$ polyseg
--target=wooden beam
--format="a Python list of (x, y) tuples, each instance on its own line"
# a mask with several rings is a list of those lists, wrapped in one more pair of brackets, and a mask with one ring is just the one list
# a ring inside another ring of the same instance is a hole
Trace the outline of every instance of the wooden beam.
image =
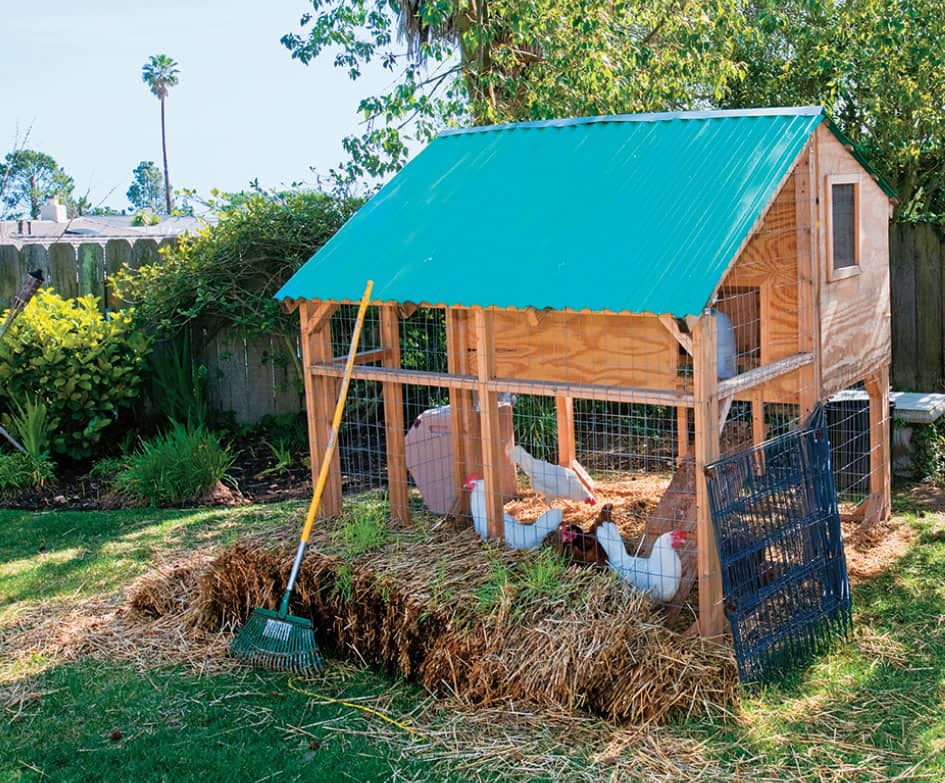
[[(327, 450), (331, 423), (339, 389), (339, 383), (335, 378), (305, 373), (304, 381), (311, 464), (312, 481), (314, 487), (320, 468), (320, 462)], [(312, 329), (311, 319), (324, 316), (324, 309), (313, 303), (303, 302), (300, 309), (303, 363), (307, 366), (313, 363), (326, 362), (332, 358), (330, 329)], [(341, 513), (342, 505), (341, 473), (339, 452), (336, 448), (318, 512), (319, 518), (332, 518)], [(343, 373), (343, 368), (339, 368), (339, 379)]]
[(474, 307), (474, 318), (476, 334), (477, 377), (479, 382), (478, 388), (485, 496), (488, 539), (501, 539), (504, 527), (504, 509), (501, 490), (500, 462), (502, 447), (499, 429), (498, 396), (496, 391), (489, 386), (489, 381), (494, 377), (496, 364), (494, 318), (492, 311)]
[(753, 446), (759, 445), (765, 441), (767, 436), (767, 430), (765, 421), (764, 406), (764, 393), (760, 390), (755, 390), (751, 396), (752, 416), (752, 424)]
[[(552, 397), (565, 396), (577, 398), (621, 402), (631, 402), (654, 405), (689, 406), (693, 405), (693, 395), (682, 391), (569, 383), (553, 381), (525, 381), (509, 378), (496, 378), (482, 383), (476, 375), (428, 372), (411, 370), (395, 370), (390, 368), (360, 366), (353, 369), (352, 379), (383, 381), (395, 380), (405, 384), (413, 384), (474, 391), (483, 385), (490, 391), (518, 393)], [(344, 370), (332, 363), (316, 362), (307, 365), (307, 371), (315, 375), (340, 378)]]
[(864, 384), (869, 397), (870, 440), (870, 495), (864, 515), (864, 523), (869, 524), (884, 521), (890, 516), (891, 503), (889, 392), (889, 366), (886, 365), (866, 379)]
[(719, 458), (719, 386), (717, 370), (717, 322), (707, 307), (697, 324), (693, 336), (696, 484), (696, 521), (699, 592), (699, 633), (705, 637), (715, 637), (723, 634), (725, 625), (720, 567), (710, 512), (705, 467)]
[[(389, 503), (392, 518), (406, 525), (410, 525), (408, 478), (407, 473), (404, 416), (403, 386), (399, 382), (391, 381), (383, 384)], [(378, 351), (363, 352), (373, 354), (380, 353), (385, 366), (394, 369), (399, 369), (401, 360), (399, 320), (396, 307), (389, 305), (379, 306), (379, 320), (382, 349)]]
[[(456, 501), (450, 515), (456, 517), (469, 517), (468, 495), (464, 489), (464, 483), (474, 461), (472, 453), (473, 439), (479, 437), (475, 424), (472, 393), (469, 389), (452, 387), (449, 392), (451, 415), (451, 450), (453, 457), (453, 475)], [(449, 374), (459, 376), (466, 372), (467, 355), (469, 346), (466, 311), (447, 307), (446, 317), (447, 361)]]
[(303, 335), (310, 335), (322, 330), (330, 321), (332, 316), (338, 308), (338, 304), (331, 302), (323, 302), (311, 303), (305, 302), (304, 305), (310, 311), (304, 328)]
[[(396, 348), (397, 354), (397, 359), (396, 364), (385, 360), (391, 359), (389, 349), (385, 348), (381, 348), (357, 352), (355, 355), (355, 364), (368, 364), (380, 361), (384, 362), (384, 366), (399, 368), (399, 343)], [(333, 357), (334, 364), (344, 365), (347, 360), (347, 355)], [(382, 308), (389, 308), (389, 305), (383, 305)]]
[(576, 449), (574, 423), (573, 398), (562, 396), (555, 397), (557, 424), (558, 450), (559, 464), (568, 467), (576, 460)]
[(798, 352), (812, 354), (814, 358), (812, 362), (802, 367), (799, 376), (800, 416), (805, 421), (821, 398), (820, 365), (819, 264), (816, 203), (817, 185), (812, 152), (815, 148), (813, 140), (802, 155), (795, 171), (795, 214), (797, 261)]
[(686, 456), (689, 450), (688, 407), (682, 406), (676, 406), (677, 448), (677, 465), (679, 465)]
[(735, 394), (760, 385), (766, 382), (810, 364), (814, 361), (814, 355), (810, 353), (798, 353), (758, 367), (722, 381), (718, 382), (718, 394), (723, 397)]
[(534, 307), (530, 307), (525, 310), (527, 323), (534, 328), (540, 325), (541, 315)]
[(680, 329), (676, 317), (665, 314), (658, 317), (661, 323), (684, 349), (691, 356), (693, 352), (692, 338), (691, 334), (685, 333)]

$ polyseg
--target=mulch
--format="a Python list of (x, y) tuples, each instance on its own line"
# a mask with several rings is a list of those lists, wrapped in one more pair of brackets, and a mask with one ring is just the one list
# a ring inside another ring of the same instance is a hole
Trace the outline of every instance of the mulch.
[[(263, 449), (255, 449), (248, 444), (234, 446), (236, 460), (229, 472), (231, 478), (211, 490), (201, 498), (185, 503), (180, 507), (190, 507), (270, 503), (310, 497), (312, 489), (310, 470), (300, 462), (279, 473), (259, 475), (271, 467), (271, 456)], [(15, 495), (0, 498), (0, 508), (28, 510), (111, 510), (129, 505), (111, 493), (105, 481), (89, 475), (91, 465), (66, 465), (58, 469), (55, 479), (40, 490), (27, 490)]]

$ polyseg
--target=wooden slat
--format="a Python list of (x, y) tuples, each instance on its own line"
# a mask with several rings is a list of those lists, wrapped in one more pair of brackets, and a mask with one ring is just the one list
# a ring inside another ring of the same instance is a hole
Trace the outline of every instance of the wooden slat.
[[(619, 402), (632, 402), (655, 405), (693, 405), (693, 395), (681, 391), (638, 388), (609, 387), (586, 384), (531, 381), (523, 381), (511, 378), (498, 378), (481, 383), (476, 376), (408, 370), (394, 370), (385, 367), (354, 367), (352, 378), (364, 380), (397, 381), (406, 384), (426, 385), (454, 389), (478, 390), (483, 385), (487, 390), (555, 397), (559, 396)], [(321, 362), (308, 365), (308, 372), (319, 376), (340, 378), (343, 373), (341, 368), (332, 363)]]
[(46, 283), (64, 298), (75, 298), (79, 293), (79, 285), (76, 260), (76, 250), (74, 246), (68, 243), (54, 243), (48, 247), (49, 278)]
[(555, 397), (556, 410), (559, 464), (568, 467), (576, 460), (576, 449), (574, 425), (574, 419), (573, 398), (562, 396)]
[[(311, 316), (307, 322), (305, 334), (311, 334), (322, 329), (329, 324), (332, 316), (339, 306), (336, 303), (328, 301), (329, 302), (322, 302), (312, 303), (313, 310)], [(341, 360), (344, 361), (344, 356)]]
[(916, 382), (919, 391), (937, 390), (943, 377), (942, 359), (943, 351), (943, 298), (941, 262), (942, 252), (940, 240), (931, 225), (923, 225), (917, 229), (915, 237), (915, 284), (917, 316), (916, 321)]
[(891, 483), (889, 417), (889, 366), (880, 369), (865, 380), (865, 387), (869, 396), (870, 444), (870, 495), (863, 521), (868, 524), (884, 521), (889, 517), (891, 506)]
[[(388, 488), (391, 516), (403, 524), (410, 523), (405, 437), (403, 386), (396, 382), (383, 383), (383, 390), (388, 477)], [(396, 307), (387, 305), (379, 308), (379, 322), (384, 366), (399, 369), (401, 361), (399, 319)]]
[(753, 445), (757, 446), (764, 442), (767, 436), (767, 429), (764, 417), (764, 393), (760, 390), (755, 390), (751, 396), (752, 416), (752, 425)]
[[(396, 365), (386, 360), (389, 358), (387, 349), (383, 348), (368, 350), (355, 353), (355, 364), (368, 364), (380, 361), (384, 362), (384, 366), (399, 368), (399, 359)], [(347, 360), (347, 355), (333, 357), (335, 363), (343, 366)], [(390, 308), (390, 305), (384, 305), (383, 308)], [(399, 353), (399, 344), (398, 346), (398, 355)]]
[[(466, 477), (471, 471), (473, 463), (480, 462), (472, 454), (473, 439), (478, 437), (478, 425), (475, 421), (472, 394), (471, 390), (452, 387), (449, 394), (451, 414), (451, 449), (453, 460), (456, 503), (451, 513), (453, 517), (469, 517), (468, 494), (463, 490)], [(465, 310), (450, 308), (446, 309), (447, 364), (450, 375), (460, 375), (465, 372), (468, 347), (467, 314)]]
[(84, 243), (77, 248), (77, 262), (79, 282), (79, 291), (82, 296), (90, 294), (96, 296), (104, 307), (105, 290), (104, 249), (100, 244)]
[(676, 318), (670, 315), (663, 314), (659, 318), (660, 322), (689, 355), (692, 355), (692, 338), (690, 334), (684, 332), (680, 329)]
[[(126, 268), (132, 268), (132, 245), (126, 240), (115, 239), (107, 242), (105, 246), (104, 261), (107, 278), (112, 278), (120, 271)], [(106, 281), (106, 307), (115, 310), (120, 309), (124, 303), (118, 298), (114, 284)]]
[(913, 224), (893, 223), (890, 228), (890, 265), (891, 277), (890, 286), (892, 321), (892, 383), (898, 389), (917, 389), (917, 335), (915, 238), (918, 231), (928, 227)]
[(795, 171), (796, 237), (797, 263), (797, 351), (801, 353), (812, 353), (814, 360), (799, 370), (801, 420), (806, 420), (821, 398), (819, 365), (818, 361), (819, 351), (819, 260), (817, 256), (816, 212), (815, 197), (817, 187), (811, 157), (811, 148), (807, 147)]
[(705, 467), (718, 458), (719, 454), (717, 350), (717, 327), (715, 318), (707, 310), (698, 323), (693, 335), (694, 347), (693, 361), (694, 366), (695, 449), (697, 550), (699, 589), (699, 633), (705, 637), (714, 637), (723, 633), (725, 627), (720, 567), (709, 507)]
[(494, 315), (493, 311), (477, 308), (473, 310), (476, 334), (477, 373), (479, 384), (478, 388), (482, 442), (483, 470), (485, 482), (485, 494), (487, 525), (487, 534), (490, 539), (501, 539), (503, 532), (504, 509), (501, 494), (501, 474), (500, 461), (502, 446), (500, 435), (497, 392), (489, 386), (489, 381), (495, 376), (496, 368)]
[[(305, 373), (305, 385), (313, 487), (317, 479), (321, 461), (327, 450), (333, 412), (337, 399), (339, 384), (335, 378)], [(303, 363), (306, 367), (315, 362), (326, 362), (332, 359), (332, 351), (330, 329), (313, 330), (310, 334), (308, 321), (313, 305), (304, 304), (300, 307)], [(339, 452), (336, 448), (318, 512), (319, 518), (333, 518), (342, 512), (342, 490)], [(339, 368), (341, 375), (343, 375), (343, 368)]]
[(815, 359), (812, 353), (799, 353), (792, 356), (778, 360), (722, 381), (718, 385), (718, 394), (722, 396), (728, 396), (760, 385), (812, 363)]
[(676, 406), (676, 413), (677, 445), (677, 467), (689, 451), (688, 408), (683, 406)]

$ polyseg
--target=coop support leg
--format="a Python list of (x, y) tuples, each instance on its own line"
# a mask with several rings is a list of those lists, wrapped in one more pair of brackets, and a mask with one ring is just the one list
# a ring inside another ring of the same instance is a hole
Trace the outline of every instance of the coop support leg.
[(477, 344), (477, 375), (479, 383), (478, 392), (480, 408), (480, 429), (482, 440), (482, 455), (486, 502), (487, 534), (490, 539), (502, 538), (504, 514), (501, 489), (500, 461), (502, 448), (499, 428), (498, 395), (487, 383), (495, 378), (496, 368), (494, 317), (493, 311), (475, 307), (474, 316)]
[[(301, 317), (302, 355), (304, 371), (304, 379), (313, 486), (316, 482), (322, 455), (327, 451), (331, 422), (340, 384), (338, 379), (314, 375), (309, 368), (315, 363), (332, 363), (332, 352), (330, 328), (330, 319), (315, 303), (303, 303), (300, 309)], [(331, 464), (318, 512), (319, 518), (331, 518), (340, 514), (342, 509), (342, 495), (340, 457), (336, 448)], [(316, 327), (315, 320), (321, 321)]]
[(717, 364), (717, 326), (708, 308), (696, 325), (693, 337), (694, 401), (695, 429), (697, 548), (697, 558), (699, 585), (699, 633), (705, 637), (720, 636), (724, 630), (724, 618), (720, 567), (710, 513), (705, 467), (719, 457), (719, 408)]
[(886, 365), (865, 380), (865, 387), (869, 397), (870, 441), (870, 496), (867, 502), (864, 517), (864, 524), (870, 524), (884, 521), (889, 517), (891, 506), (889, 389), (889, 366)]
[[(472, 394), (468, 389), (449, 387), (449, 396), (451, 413), (450, 420), (451, 451), (453, 462), (455, 501), (450, 516), (459, 517), (469, 516), (468, 495), (464, 489), (465, 479), (473, 468), (473, 463), (478, 461), (473, 458), (474, 445), (473, 440), (479, 436), (473, 424), (474, 416)], [(446, 308), (446, 326), (448, 370), (451, 375), (468, 375), (467, 358), (469, 347), (466, 313), (463, 309)]]
[[(389, 499), (391, 517), (403, 524), (410, 524), (403, 404), (403, 387), (400, 382), (392, 381), (383, 383), (383, 391)], [(399, 370), (401, 359), (398, 311), (395, 305), (383, 305), (379, 311), (381, 340), (385, 355), (383, 366)]]
[(573, 398), (569, 397), (555, 396), (557, 424), (557, 431), (559, 455), (559, 464), (566, 467), (571, 467), (576, 458), (576, 450), (574, 422)]

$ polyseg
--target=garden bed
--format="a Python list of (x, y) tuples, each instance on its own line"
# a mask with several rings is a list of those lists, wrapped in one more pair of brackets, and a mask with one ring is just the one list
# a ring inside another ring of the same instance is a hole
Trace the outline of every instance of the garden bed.
[[(300, 460), (277, 472), (266, 472), (273, 468), (273, 460), (267, 449), (254, 442), (246, 441), (233, 444), (232, 451), (236, 459), (229, 473), (232, 478), (224, 482), (224, 492), (218, 487), (202, 498), (183, 504), (182, 507), (269, 503), (308, 497), (312, 491), (311, 472)], [(90, 466), (68, 463), (57, 469), (55, 478), (41, 489), (26, 489), (15, 495), (0, 498), (0, 507), (30, 510), (106, 510), (122, 507), (126, 503), (111, 493), (104, 478), (90, 475)]]

